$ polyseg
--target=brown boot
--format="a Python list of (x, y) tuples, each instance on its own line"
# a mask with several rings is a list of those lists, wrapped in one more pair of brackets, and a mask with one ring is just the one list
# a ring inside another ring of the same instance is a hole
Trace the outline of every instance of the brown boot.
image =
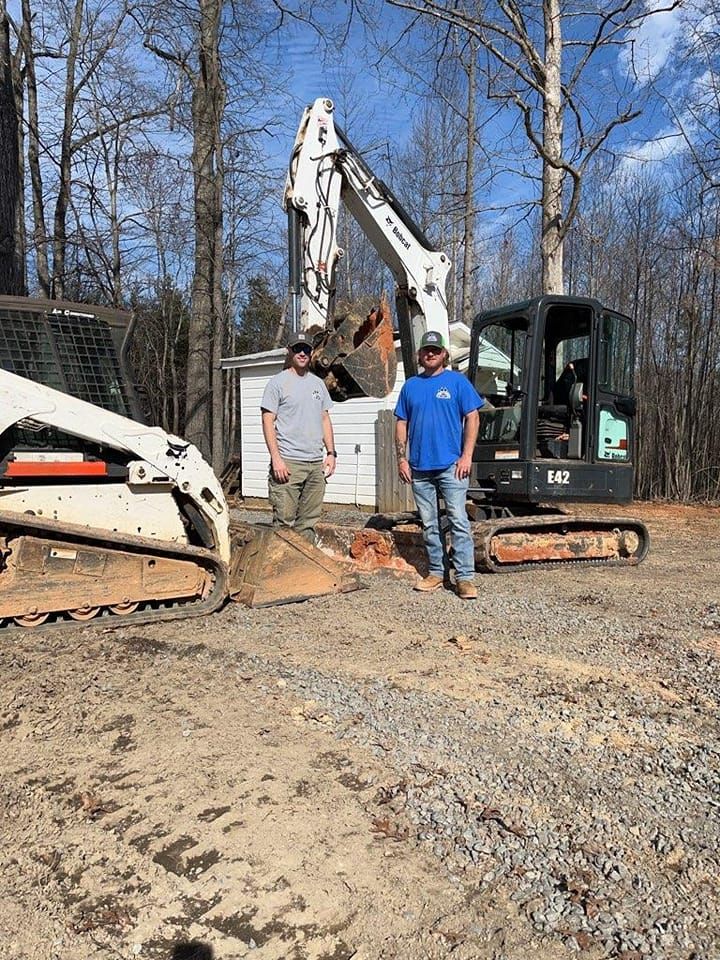
[(418, 580), (414, 587), (414, 590), (422, 592), (430, 592), (442, 587), (444, 581), (443, 578), (429, 573), (424, 579)]
[(459, 580), (456, 584), (456, 592), (458, 597), (462, 599), (476, 599), (478, 595), (477, 588), (474, 582), (466, 580)]

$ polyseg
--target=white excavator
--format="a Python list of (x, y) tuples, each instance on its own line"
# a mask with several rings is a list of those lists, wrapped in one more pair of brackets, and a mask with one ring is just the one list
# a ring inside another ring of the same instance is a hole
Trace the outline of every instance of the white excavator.
[(323, 377), (334, 400), (365, 396), (385, 397), (394, 387), (397, 367), (394, 330), (388, 305), (383, 303), (367, 317), (343, 310), (336, 315), (336, 275), (344, 250), (338, 246), (338, 223), (341, 204), (351, 213), (390, 270), (396, 282), (395, 299), (399, 342), (406, 371), (417, 371), (416, 347), (424, 330), (439, 330), (446, 343), (452, 345), (446, 298), (446, 282), (452, 264), (446, 254), (436, 250), (387, 186), (374, 174), (334, 120), (334, 105), (331, 99), (319, 98), (304, 111), (292, 152), (285, 190), (285, 205), (288, 217), (290, 320), (293, 328), (318, 332), (313, 359), (314, 371)]

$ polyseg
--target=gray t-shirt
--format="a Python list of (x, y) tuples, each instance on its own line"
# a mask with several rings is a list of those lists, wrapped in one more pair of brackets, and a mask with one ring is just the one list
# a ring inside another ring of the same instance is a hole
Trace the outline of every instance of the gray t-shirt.
[(321, 460), (323, 456), (322, 412), (331, 409), (332, 403), (324, 381), (310, 372), (301, 376), (291, 369), (286, 369), (269, 380), (265, 388), (261, 402), (261, 408), (276, 414), (275, 424), (279, 450), (283, 458), (304, 462)]

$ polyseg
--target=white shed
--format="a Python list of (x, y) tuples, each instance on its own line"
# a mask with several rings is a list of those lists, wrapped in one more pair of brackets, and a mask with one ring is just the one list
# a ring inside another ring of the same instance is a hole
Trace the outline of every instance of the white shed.
[[(376, 421), (380, 410), (393, 410), (404, 379), (402, 365), (399, 358), (398, 373), (394, 389), (388, 397), (381, 399), (366, 398), (334, 403), (331, 414), (338, 457), (336, 472), (329, 481), (325, 499), (325, 503), (366, 505), (374, 508), (376, 504)], [(282, 370), (286, 353), (285, 348), (233, 358), (232, 365), (238, 371), (241, 406), (241, 492), (244, 497), (266, 498), (269, 460), (261, 429), (260, 403), (265, 386), (270, 378)]]

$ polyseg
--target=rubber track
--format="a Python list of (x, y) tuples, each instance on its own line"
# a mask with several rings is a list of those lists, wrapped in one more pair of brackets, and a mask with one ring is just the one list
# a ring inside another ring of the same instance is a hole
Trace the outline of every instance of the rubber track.
[[(476, 545), (476, 567), (479, 571), (494, 573), (509, 573), (533, 570), (568, 568), (574, 566), (594, 566), (601, 567), (638, 565), (645, 557), (650, 547), (650, 535), (644, 524), (637, 520), (625, 518), (602, 518), (564, 515), (560, 516), (545, 515), (537, 517), (518, 517), (495, 521), (481, 521), (473, 525)], [(560, 559), (556, 561), (531, 561), (513, 564), (497, 564), (490, 555), (490, 545), (492, 537), (503, 532), (539, 531), (565, 526), (582, 532), (583, 528), (589, 531), (610, 530), (618, 529), (637, 534), (639, 541), (638, 551), (630, 557), (609, 559), (589, 558)], [(478, 543), (482, 535), (482, 542)]]
[(195, 561), (211, 574), (212, 582), (210, 594), (203, 600), (157, 601), (162, 605), (154, 610), (150, 606), (154, 601), (141, 601), (139, 609), (130, 614), (117, 615), (106, 609), (90, 620), (77, 621), (62, 612), (51, 613), (48, 621), (35, 627), (23, 627), (8, 618), (0, 626), (0, 632), (38, 633), (71, 627), (79, 628), (92, 626), (121, 627), (207, 615), (219, 609), (228, 597), (228, 569), (214, 551), (199, 547), (185, 545), (126, 534), (102, 531), (34, 516), (11, 513), (0, 510), (0, 535), (10, 539), (14, 536), (35, 535), (49, 539), (111, 550), (116, 549), (145, 555)]

